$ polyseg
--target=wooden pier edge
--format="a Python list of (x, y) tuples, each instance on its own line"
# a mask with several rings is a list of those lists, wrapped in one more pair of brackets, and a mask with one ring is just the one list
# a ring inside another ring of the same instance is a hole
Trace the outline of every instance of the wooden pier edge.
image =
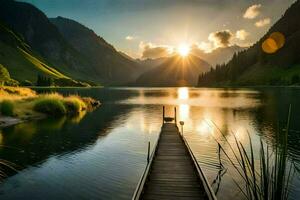
[(174, 124), (178, 131), (177, 131), (180, 136), (181, 140), (183, 141), (184, 145), (188, 151), (191, 158), (198, 174), (199, 179), (202, 184), (208, 199), (211, 200), (217, 200), (217, 199), (214, 192), (201, 168), (188, 143), (184, 137), (182, 133), (181, 135), (177, 125), (176, 106), (174, 109), (175, 113), (174, 114), (174, 118), (166, 117), (165, 116), (165, 107), (163, 107), (163, 124), (157, 140), (154, 147), (149, 160), (148, 161), (145, 169), (140, 179), (132, 197), (132, 200), (136, 200), (140, 199), (143, 193), (146, 182), (155, 156), (158, 148), (157, 148), (159, 143), (165, 122), (169, 122), (170, 119), (172, 119), (176, 122), (172, 124)]
[(142, 194), (144, 187), (145, 184), (150, 170), (151, 169), (151, 165), (153, 161), (153, 159), (157, 150), (157, 146), (161, 135), (162, 129), (159, 134), (158, 138), (156, 142), (150, 157), (149, 162), (147, 162), (147, 164), (142, 176), (141, 177), (135, 190), (133, 195), (132, 200), (139, 200)]
[(192, 159), (197, 170), (199, 176), (203, 185), (207, 195), (209, 199), (210, 200), (217, 200), (217, 198), (206, 176), (202, 170), (198, 162), (187, 142), (185, 138), (181, 135), (182, 140), (183, 140), (185, 145), (187, 148)]

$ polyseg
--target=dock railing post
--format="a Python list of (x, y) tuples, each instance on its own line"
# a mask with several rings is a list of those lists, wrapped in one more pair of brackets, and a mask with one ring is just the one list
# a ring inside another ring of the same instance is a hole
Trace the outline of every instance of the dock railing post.
[(183, 131), (184, 121), (181, 121), (179, 122), (181, 126), (181, 135), (183, 139), (184, 135), (183, 137)]
[(149, 163), (150, 159), (150, 140), (148, 143), (148, 148), (147, 159), (147, 163)]
[(165, 106), (163, 106), (163, 123), (164, 125), (165, 115)]
[(177, 114), (176, 107), (174, 107), (174, 115), (175, 125), (177, 125)]

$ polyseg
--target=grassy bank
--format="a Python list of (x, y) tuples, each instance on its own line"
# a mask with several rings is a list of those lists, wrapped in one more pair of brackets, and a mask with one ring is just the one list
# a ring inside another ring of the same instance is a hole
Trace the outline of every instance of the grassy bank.
[(100, 105), (100, 102), (88, 97), (82, 97), (73, 95), (71, 96), (63, 96), (57, 93), (42, 94), (38, 95), (36, 92), (31, 89), (27, 88), (15, 87), (0, 87), (0, 114), (4, 120), (4, 123), (2, 120), (2, 127), (14, 118), (13, 122), (17, 120), (21, 121), (45, 117), (48, 116), (78, 115), (82, 112), (90, 111), (94, 108)]

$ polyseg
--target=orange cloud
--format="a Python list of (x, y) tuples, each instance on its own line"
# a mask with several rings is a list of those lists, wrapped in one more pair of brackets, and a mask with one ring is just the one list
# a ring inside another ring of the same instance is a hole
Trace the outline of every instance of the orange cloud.
[(146, 43), (142, 42), (140, 43), (140, 47), (142, 50), (142, 58), (146, 59), (147, 58), (155, 59), (156, 58), (164, 57), (169, 56), (172, 52), (173, 51), (171, 47), (164, 45), (157, 46), (151, 43)]
[(244, 18), (249, 19), (253, 19), (257, 17), (260, 13), (260, 9), (262, 5), (260, 4), (256, 4), (254, 5), (253, 5), (249, 7), (248, 7), (243, 16)]
[(241, 41), (246, 40), (246, 38), (251, 34), (249, 33), (243, 29), (240, 30), (238, 30), (235, 35), (237, 39), (241, 40), (243, 40)]
[(260, 20), (255, 23), (255, 26), (258, 27), (263, 27), (269, 25), (271, 23), (271, 19), (270, 18), (267, 18)]
[(209, 41), (213, 42), (215, 47), (217, 48), (220, 47), (226, 47), (230, 45), (231, 40), (233, 36), (233, 35), (230, 30), (221, 30), (223, 31), (219, 31), (211, 33), (210, 32), (209, 38), (208, 36)]

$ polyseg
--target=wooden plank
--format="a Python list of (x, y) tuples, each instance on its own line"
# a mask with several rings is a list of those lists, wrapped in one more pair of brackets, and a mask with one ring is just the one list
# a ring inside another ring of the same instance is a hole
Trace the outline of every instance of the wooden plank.
[(195, 168), (193, 161), (183, 141), (175, 124), (169, 123), (165, 123), (162, 128), (160, 139), (157, 146), (156, 153), (153, 160), (147, 180), (145, 184), (141, 199), (182, 199), (186, 200), (193, 199), (208, 199), (204, 188)]

